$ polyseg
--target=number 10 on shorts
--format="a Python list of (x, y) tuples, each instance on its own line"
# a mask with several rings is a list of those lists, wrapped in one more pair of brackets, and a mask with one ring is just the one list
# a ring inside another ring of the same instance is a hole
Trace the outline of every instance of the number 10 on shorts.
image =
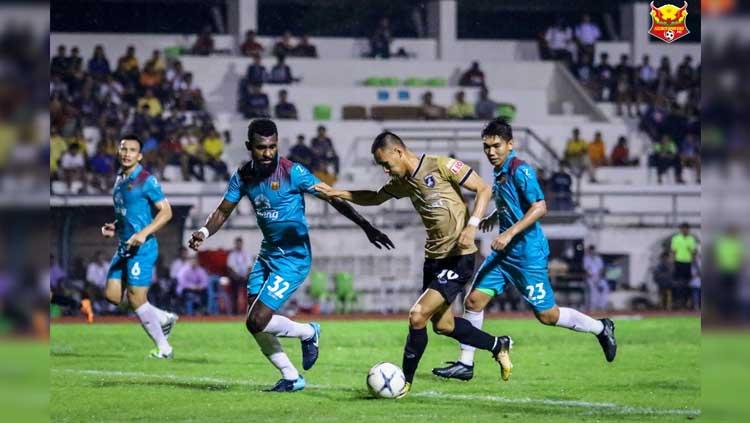
[(282, 277), (275, 275), (272, 284), (268, 287), (268, 291), (274, 296), (282, 300), (284, 294), (289, 288), (289, 282), (284, 281)]
[[(531, 301), (536, 301), (544, 299), (546, 295), (546, 291), (544, 289), (543, 283), (538, 283), (534, 285), (530, 285), (526, 286), (528, 293), (527, 297)], [(535, 293), (536, 290), (536, 295)]]

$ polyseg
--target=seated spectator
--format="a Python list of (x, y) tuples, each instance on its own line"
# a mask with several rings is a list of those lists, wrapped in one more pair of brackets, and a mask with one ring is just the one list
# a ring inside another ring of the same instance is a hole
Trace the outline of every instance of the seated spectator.
[(187, 182), (191, 180), (191, 177), (195, 177), (199, 182), (205, 182), (205, 177), (204, 164), (205, 164), (203, 147), (199, 140), (199, 134), (197, 128), (193, 127), (184, 131), (180, 137), (180, 142), (182, 149), (182, 155), (180, 158), (180, 162), (184, 180)]
[(327, 135), (327, 131), (325, 126), (321, 125), (317, 127), (317, 135), (311, 141), (311, 146), (315, 159), (313, 164), (314, 168), (313, 172), (324, 182), (332, 186), (335, 182), (340, 169), (339, 168), (340, 162), (331, 140)]
[(247, 90), (241, 98), (240, 111), (246, 119), (261, 117), (270, 117), (270, 103), (267, 95), (261, 92), (261, 86), (258, 84), (247, 84)]
[(245, 34), (245, 39), (241, 45), (239, 49), (241, 55), (251, 57), (258, 56), (262, 55), (264, 51), (264, 47), (256, 39), (256, 32), (252, 30), (248, 30)]
[(641, 104), (648, 102), (655, 91), (657, 76), (657, 71), (650, 63), (650, 59), (648, 55), (644, 55), (642, 58), (642, 62), (638, 69), (638, 73), (636, 83), (636, 111), (640, 116)]
[(683, 166), (693, 168), (696, 173), (696, 183), (701, 184), (701, 160), (699, 138), (694, 134), (688, 134), (685, 138), (682, 144), (680, 154)]
[(146, 89), (143, 97), (138, 100), (138, 108), (142, 108), (144, 105), (148, 105), (148, 113), (151, 118), (155, 117), (160, 116), (163, 110), (162, 105), (159, 99), (155, 97), (152, 89)]
[(564, 159), (570, 166), (576, 176), (578, 177), (584, 173), (587, 173), (591, 182), (595, 182), (594, 173), (588, 158), (588, 146), (586, 141), (580, 137), (580, 132), (578, 128), (574, 128), (572, 132), (572, 136), (567, 142), (564, 155)]
[(163, 73), (155, 68), (153, 63), (148, 63), (144, 68), (143, 72), (141, 72), (139, 81), (141, 86), (146, 89), (150, 89), (154, 90), (160, 88), (162, 81)]
[(374, 58), (379, 57), (385, 59), (390, 58), (390, 45), (392, 40), (389, 22), (388, 18), (382, 18), (379, 23), (369, 41), (370, 45), (370, 57)]
[(116, 165), (114, 156), (107, 154), (105, 150), (106, 146), (104, 142), (100, 140), (95, 153), (89, 160), (88, 166), (90, 170), (91, 185), (100, 192), (106, 192), (110, 190), (114, 181), (115, 165)]
[(272, 51), (272, 55), (277, 56), (289, 56), (293, 51), (295, 47), (292, 39), (292, 35), (290, 31), (285, 31), (282, 37), (274, 46)]
[(77, 46), (73, 46), (75, 47), (72, 47), (70, 56), (68, 58), (70, 70), (71, 69), (78, 67), (83, 68), (83, 60), (81, 56), (80, 55), (80, 50)]
[(85, 156), (78, 143), (71, 143), (66, 151), (62, 155), (60, 161), (60, 165), (65, 183), (69, 192), (72, 192), (72, 186), (74, 182), (80, 182), (85, 185)]
[(246, 75), (244, 79), (244, 83), (249, 84), (260, 84), (265, 83), (268, 79), (268, 75), (266, 69), (262, 64), (262, 60), (260, 55), (253, 55), (253, 63), (249, 65), (246, 71)]
[(169, 270), (169, 277), (176, 282), (179, 274), (183, 267), (189, 263), (189, 250), (185, 246), (180, 246), (177, 255), (170, 265)]
[(557, 170), (551, 174), (547, 181), (547, 187), (551, 195), (549, 200), (550, 210), (569, 211), (574, 209), (572, 190), (572, 178), (565, 170), (566, 163), (560, 163), (560, 164)]
[(615, 91), (616, 109), (616, 113), (618, 116), (622, 116), (622, 106), (625, 102), (628, 117), (634, 117), (632, 109), (635, 98), (634, 86), (635, 80), (633, 73), (633, 69), (628, 62), (629, 58), (627, 54), (623, 54), (618, 65), (615, 69), (615, 74), (617, 79)]
[(597, 80), (594, 67), (592, 63), (592, 56), (585, 54), (581, 54), (579, 57), (579, 61), (575, 66), (573, 71), (574, 71), (575, 76), (578, 80), (589, 92), (589, 94), (595, 97), (598, 95), (598, 89)]
[(567, 26), (562, 18), (558, 18), (553, 26), (547, 30), (544, 37), (549, 50), (549, 55), (552, 60), (562, 61), (566, 63), (566, 66), (572, 62), (573, 34), (571, 28)]
[(465, 95), (463, 91), (460, 91), (455, 94), (454, 102), (448, 109), (447, 113), (449, 118), (456, 119), (474, 119), (474, 107), (470, 104), (465, 101)]
[(580, 23), (575, 28), (574, 34), (577, 43), (578, 53), (578, 61), (580, 62), (583, 55), (586, 55), (590, 57), (595, 57), (595, 44), (601, 37), (601, 32), (598, 25), (590, 20), (591, 18), (589, 14), (583, 14)]
[(271, 69), (269, 78), (268, 82), (274, 84), (291, 84), (294, 80), (290, 67), (285, 63), (285, 56), (277, 56), (277, 62)]
[(473, 61), (471, 66), (472, 67), (462, 74), (459, 80), (459, 86), (476, 87), (485, 87), (485, 75), (481, 70), (477, 61)]
[(165, 61), (161, 54), (160, 50), (154, 49), (152, 52), (152, 56), (145, 62), (144, 69), (150, 66), (153, 67), (154, 70), (163, 74), (166, 70), (167, 66)]
[(198, 36), (195, 42), (191, 48), (191, 54), (204, 56), (212, 54), (214, 50), (214, 41), (212, 37), (211, 30), (210, 26), (205, 26), (201, 32)]
[(95, 48), (92, 56), (89, 60), (87, 66), (88, 73), (92, 75), (95, 79), (99, 80), (103, 80), (111, 71), (110, 64), (106, 56), (102, 45), (97, 45)]
[(65, 139), (61, 136), (58, 128), (54, 126), (51, 128), (50, 147), (50, 176), (54, 179), (59, 179), (58, 171), (61, 158), (66, 151), (68, 147)]
[(656, 94), (660, 96), (667, 97), (672, 97), (673, 85), (671, 69), (671, 64), (668, 56), (663, 56), (661, 60), (659, 68), (657, 69), (656, 90)]
[(682, 176), (682, 164), (679, 158), (676, 144), (668, 135), (664, 135), (660, 143), (655, 144), (653, 148), (652, 163), (657, 167), (657, 183), (662, 184), (663, 176), (670, 168), (674, 169), (676, 183), (684, 183)]
[(296, 162), (301, 164), (311, 171), (313, 170), (313, 164), (315, 156), (313, 152), (305, 143), (305, 138), (303, 134), (299, 134), (297, 137), (297, 142), (290, 150), (288, 156), (289, 160)]
[(86, 283), (85, 292), (90, 300), (95, 313), (100, 313), (104, 310), (110, 309), (105, 299), (104, 292), (106, 288), (107, 274), (110, 263), (102, 251), (96, 251), (93, 260), (87, 265), (86, 272)]
[(595, 167), (605, 166), (607, 164), (605, 148), (605, 145), (600, 131), (596, 131), (594, 138), (591, 143), (587, 146), (589, 160), (592, 166)]
[(627, 140), (624, 136), (620, 136), (616, 144), (611, 153), (610, 160), (610, 164), (613, 166), (633, 166), (638, 164), (638, 159), (631, 159), (629, 155), (629, 148), (627, 145)]
[(488, 98), (488, 91), (486, 87), (481, 87), (479, 94), (479, 98), (475, 105), (475, 115), (477, 119), (494, 119), (497, 105), (494, 101)]
[(184, 311), (186, 315), (194, 315), (196, 308), (205, 310), (207, 306), (207, 292), (210, 281), (208, 274), (204, 268), (199, 265), (197, 256), (189, 259), (187, 264), (183, 265), (177, 275), (177, 284), (176, 293), (183, 299)]
[(615, 99), (616, 79), (616, 75), (614, 69), (608, 61), (608, 53), (601, 53), (599, 64), (595, 67), (595, 71), (597, 80), (597, 84), (600, 90), (597, 94), (597, 99), (603, 101), (611, 101)]
[(696, 71), (692, 66), (692, 56), (686, 55), (683, 60), (683, 61), (678, 67), (676, 71), (675, 77), (675, 81), (676, 89), (679, 90), (688, 88), (693, 82), (695, 78)]
[(225, 143), (223, 138), (215, 128), (212, 125), (203, 139), (202, 144), (203, 151), (205, 154), (205, 163), (214, 170), (215, 176), (215, 181), (229, 179), (228, 168), (226, 164), (222, 159)]
[(193, 74), (189, 72), (184, 75), (183, 82), (179, 90), (175, 93), (179, 101), (181, 101), (185, 103), (187, 110), (196, 111), (204, 109), (204, 100), (201, 89), (193, 85)]
[(66, 45), (59, 45), (57, 50), (57, 54), (51, 58), (50, 67), (50, 76), (58, 76), (62, 78), (68, 73), (71, 68), (71, 63), (67, 55), (66, 49)]
[(288, 94), (286, 90), (283, 89), (278, 92), (279, 99), (274, 109), (276, 118), (281, 119), (292, 119), (296, 120), (298, 118), (296, 106), (292, 103), (288, 101)]
[(428, 120), (432, 120), (445, 119), (446, 113), (445, 108), (441, 106), (435, 105), (432, 102), (433, 97), (432, 92), (428, 91), (423, 94), (422, 99), (422, 103), (420, 111), (420, 115), (423, 119)]
[(290, 55), (295, 57), (316, 58), (318, 57), (317, 49), (314, 45), (310, 44), (309, 39), (307, 35), (302, 35), (298, 44), (294, 47), (290, 53)]
[(170, 66), (165, 75), (167, 81), (171, 90), (175, 91), (179, 91), (185, 88), (184, 85), (184, 81), (185, 73), (182, 64), (179, 60), (175, 60)]
[(131, 45), (127, 47), (126, 53), (118, 59), (118, 64), (116, 72), (118, 73), (120, 77), (132, 82), (138, 81), (139, 69), (139, 63), (135, 54), (135, 47)]

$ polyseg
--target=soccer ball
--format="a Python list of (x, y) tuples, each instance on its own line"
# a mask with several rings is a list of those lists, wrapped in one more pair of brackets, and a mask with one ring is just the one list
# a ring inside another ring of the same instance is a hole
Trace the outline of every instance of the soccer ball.
[(391, 363), (386, 362), (382, 362), (375, 365), (369, 370), (367, 378), (367, 383), (369, 391), (374, 397), (391, 399), (396, 397), (400, 394), (406, 384), (405, 377), (401, 369), (397, 366)]
[(671, 30), (667, 30), (664, 34), (665, 38), (670, 41), (672, 41), (674, 38), (674, 32)]

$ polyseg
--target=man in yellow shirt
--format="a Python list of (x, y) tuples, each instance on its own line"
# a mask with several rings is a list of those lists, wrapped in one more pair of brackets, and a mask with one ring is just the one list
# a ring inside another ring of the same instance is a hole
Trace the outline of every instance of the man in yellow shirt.
[(455, 101), (449, 108), (447, 113), (450, 119), (474, 119), (474, 109), (473, 105), (465, 101), (465, 95), (463, 91), (458, 91), (455, 96)]
[(148, 112), (149, 116), (154, 117), (160, 116), (162, 112), (162, 105), (159, 99), (155, 97), (151, 89), (147, 89), (143, 97), (138, 100), (138, 108), (141, 109), (145, 105), (149, 105)]
[(605, 145), (603, 141), (601, 132), (597, 131), (595, 134), (594, 140), (588, 145), (588, 154), (589, 160), (593, 167), (597, 167), (606, 165), (606, 158)]
[(694, 258), (697, 251), (698, 243), (697, 239), (690, 233), (690, 225), (686, 222), (680, 225), (678, 233), (671, 238), (670, 248), (674, 263), (675, 303), (684, 305), (687, 299), (688, 289), (688, 285), (692, 277), (692, 267)]
[(205, 155), (206, 164), (214, 170), (216, 180), (228, 180), (229, 178), (227, 165), (221, 159), (224, 149), (224, 139), (212, 125), (202, 142), (203, 148)]
[(578, 128), (574, 128), (572, 132), (572, 137), (568, 140), (564, 154), (564, 159), (571, 167), (576, 177), (580, 177), (584, 172), (587, 173), (591, 182), (596, 182), (596, 181), (592, 167), (588, 157), (588, 145), (586, 141), (580, 137), (580, 131)]

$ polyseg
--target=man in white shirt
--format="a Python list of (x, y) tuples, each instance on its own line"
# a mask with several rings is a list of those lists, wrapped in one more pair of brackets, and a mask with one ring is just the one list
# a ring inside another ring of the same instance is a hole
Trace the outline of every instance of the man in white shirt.
[(581, 61), (581, 55), (586, 54), (591, 58), (595, 57), (595, 44), (601, 37), (601, 32), (598, 25), (591, 21), (590, 15), (584, 14), (580, 23), (575, 27), (575, 36), (578, 43), (578, 60)]
[(564, 24), (563, 18), (559, 18), (554, 25), (547, 30), (545, 34), (545, 39), (553, 60), (560, 60), (566, 62), (567, 65), (572, 62), (573, 36), (572, 30)]
[(104, 290), (106, 286), (106, 278), (109, 267), (109, 262), (101, 251), (96, 251), (94, 258), (88, 265), (86, 271), (86, 290), (92, 303), (95, 313), (101, 312), (103, 307), (105, 307), (106, 302), (103, 302), (104, 296)]
[(72, 190), (72, 183), (78, 181), (83, 183), (85, 188), (84, 174), (85, 168), (85, 159), (78, 143), (71, 143), (68, 149), (62, 156), (60, 160), (60, 167), (69, 192)]
[(588, 297), (589, 300), (587, 305), (589, 310), (602, 310), (606, 308), (609, 291), (608, 281), (603, 277), (604, 265), (602, 257), (596, 253), (595, 246), (590, 245), (585, 254), (583, 260), (583, 266), (586, 273), (586, 282), (590, 293)]
[(227, 258), (227, 271), (231, 282), (230, 287), (230, 295), (232, 312), (236, 314), (243, 311), (240, 304), (240, 299), (244, 299), (247, 295), (238, 295), (241, 288), (246, 286), (248, 274), (251, 263), (249, 255), (243, 251), (243, 240), (240, 236), (234, 239), (234, 248), (229, 254)]
[(177, 295), (183, 298), (186, 314), (193, 315), (196, 306), (202, 310), (206, 310), (208, 302), (208, 288), (210, 281), (209, 275), (206, 271), (198, 262), (197, 257), (192, 257), (182, 266), (177, 275)]

